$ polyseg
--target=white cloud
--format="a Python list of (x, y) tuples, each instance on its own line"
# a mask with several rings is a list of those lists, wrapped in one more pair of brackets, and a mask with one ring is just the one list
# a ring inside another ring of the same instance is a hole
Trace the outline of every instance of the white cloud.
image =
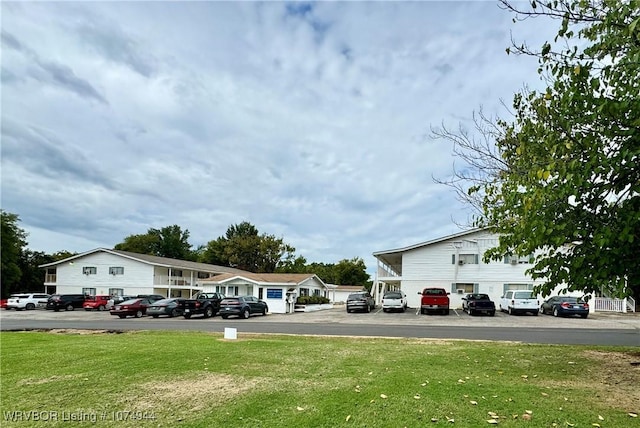
[(313, 4), (269, 2), (47, 3), (3, 3), (2, 207), (20, 216), (34, 251), (88, 251), (87, 246), (113, 246), (131, 234), (145, 233), (148, 228), (177, 224), (190, 231), (194, 246), (223, 235), (229, 225), (249, 220), (262, 232), (280, 236), (310, 261), (335, 262), (344, 258), (363, 257), (372, 272), (372, 252), (419, 242), (457, 231), (452, 219), (464, 221), (467, 215), (448, 188), (435, 185), (430, 177), (448, 175), (453, 161), (448, 144), (427, 139), (430, 125), (468, 123), (481, 105), (489, 115), (500, 110), (500, 99), (507, 101), (525, 84), (537, 86), (536, 63), (530, 58), (515, 58), (505, 55), (512, 29), (535, 47), (553, 27), (541, 21), (513, 26), (509, 15), (488, 2), (322, 2)]

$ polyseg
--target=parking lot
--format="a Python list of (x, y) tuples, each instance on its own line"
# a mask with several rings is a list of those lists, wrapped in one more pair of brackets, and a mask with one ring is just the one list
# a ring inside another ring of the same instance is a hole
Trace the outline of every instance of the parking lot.
[[(386, 313), (378, 308), (369, 313), (346, 313), (345, 306), (337, 305), (332, 309), (309, 312), (298, 312), (291, 314), (270, 314), (264, 317), (258, 315), (238, 322), (278, 322), (311, 323), (366, 324), (445, 326), (507, 327), (572, 328), (640, 329), (640, 313), (609, 313), (603, 312), (591, 313), (587, 319), (577, 318), (557, 318), (547, 315), (534, 316), (530, 314), (522, 315), (510, 315), (498, 312), (494, 317), (483, 315), (471, 316), (459, 309), (452, 309), (449, 315), (422, 315), (413, 307), (404, 312)], [(4, 310), (0, 311), (0, 321), (11, 319), (104, 321), (105, 328), (108, 328), (108, 322), (119, 319), (108, 312), (87, 311), (81, 310), (56, 312), (51, 310), (37, 309), (29, 311)], [(171, 319), (177, 323), (188, 323), (205, 322), (209, 323), (222, 322), (220, 316), (207, 319), (195, 318), (189, 320), (179, 317)], [(126, 318), (132, 323), (154, 323), (156, 319), (146, 316), (141, 318)]]

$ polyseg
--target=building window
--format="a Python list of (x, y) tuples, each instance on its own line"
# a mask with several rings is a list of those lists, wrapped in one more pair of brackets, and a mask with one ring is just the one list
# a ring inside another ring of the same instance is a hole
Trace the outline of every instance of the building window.
[(239, 287), (237, 286), (228, 286), (227, 289), (227, 293), (224, 295), (229, 296), (238, 296), (239, 294)]
[(84, 295), (88, 295), (95, 296), (96, 294), (96, 288), (84, 288), (83, 287), (82, 292)]
[(313, 291), (313, 295), (315, 296), (319, 296), (321, 295), (321, 291), (318, 289), (314, 289)]
[(507, 264), (511, 264), (515, 265), (520, 264), (532, 264), (534, 261), (534, 257), (531, 253), (531, 255), (522, 256), (510, 255), (505, 255), (504, 258), (504, 263)]
[(109, 295), (114, 296), (121, 296), (124, 294), (124, 290), (121, 288), (109, 288)]
[(309, 289), (307, 288), (300, 288), (300, 296), (309, 296)]
[(110, 267), (109, 270), (109, 274), (112, 275), (123, 275), (124, 273), (124, 267)]
[(503, 285), (503, 295), (509, 290), (533, 290), (533, 284), (519, 283), (506, 283), (504, 284)]
[(83, 274), (88, 275), (93, 275), (97, 274), (97, 268), (95, 267), (85, 267), (87, 266), (83, 267)]
[[(479, 264), (479, 255), (477, 254), (460, 254), (459, 253), (457, 262), (461, 265), (466, 264)], [(456, 263), (456, 259), (455, 255), (452, 255), (452, 263), (454, 264)]]
[(462, 294), (466, 294), (477, 293), (478, 291), (478, 285), (480, 284), (474, 283), (453, 283), (451, 293)]
[(210, 276), (210, 274), (206, 272), (198, 272), (197, 274), (197, 278), (200, 279), (208, 279)]

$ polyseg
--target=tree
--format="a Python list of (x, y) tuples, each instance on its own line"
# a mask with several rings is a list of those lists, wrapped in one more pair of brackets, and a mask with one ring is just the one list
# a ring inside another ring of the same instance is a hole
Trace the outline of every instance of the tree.
[[(39, 266), (44, 264), (51, 263), (57, 260), (54, 255), (50, 255), (43, 252), (38, 252), (26, 249), (20, 254), (19, 266), (21, 271), (20, 290), (25, 291), (44, 291), (44, 285), (45, 273)], [(71, 253), (67, 253), (71, 257)]]
[(541, 252), (528, 272), (535, 279), (545, 279), (541, 291), (548, 295), (557, 285), (573, 291), (623, 296), (633, 290), (637, 297), (640, 292), (640, 265), (636, 262), (640, 247), (640, 21), (640, 4), (636, 1), (532, 1), (528, 9), (522, 11), (505, 0), (501, 0), (502, 7), (516, 15), (514, 21), (538, 17), (558, 19), (561, 24), (554, 41), (545, 43), (540, 50), (532, 50), (525, 44), (511, 46), (506, 52), (539, 57), (539, 72), (547, 87), (543, 92), (525, 91), (514, 96), (513, 106), (515, 113), (512, 121), (486, 119), (475, 122), (481, 126), (490, 125), (483, 137), (495, 140), (495, 146), (485, 145), (467, 136), (440, 129), (436, 136), (452, 139), (459, 155), (475, 172), (477, 179), (457, 188), (458, 195), (475, 201), (480, 213), (474, 220), (474, 226), (486, 227), (500, 235), (499, 244), (485, 254), (485, 260), (498, 260), (506, 254), (524, 255)]
[(1, 263), (1, 270), (0, 275), (2, 283), (1, 294), (2, 298), (7, 298), (12, 292), (19, 291), (22, 272), (20, 268), (21, 255), (24, 247), (27, 245), (26, 239), (27, 233), (17, 225), (20, 220), (18, 215), (10, 213), (0, 210), (1, 224), (1, 234), (0, 239), (1, 251), (0, 255)]
[(229, 226), (224, 237), (220, 237), (208, 243), (200, 258), (201, 262), (233, 267), (251, 272), (268, 273), (274, 273), (282, 264), (291, 265), (294, 258), (295, 248), (287, 244), (280, 238), (266, 234), (259, 234), (258, 228), (246, 221), (239, 224)]
[(180, 226), (176, 225), (163, 227), (161, 229), (149, 228), (146, 234), (135, 235), (131, 235), (125, 238), (123, 242), (116, 245), (114, 249), (177, 259), (184, 260), (194, 260), (195, 256), (188, 241), (189, 235), (189, 230), (182, 230)]

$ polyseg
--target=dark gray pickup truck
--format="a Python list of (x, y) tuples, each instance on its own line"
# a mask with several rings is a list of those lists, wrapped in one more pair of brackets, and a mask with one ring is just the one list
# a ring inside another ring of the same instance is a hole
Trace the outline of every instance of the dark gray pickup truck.
[(184, 310), (183, 314), (184, 318), (189, 319), (193, 315), (202, 314), (204, 318), (209, 318), (216, 315), (220, 309), (220, 303), (225, 296), (219, 293), (215, 292), (210, 293), (200, 292), (192, 299), (188, 299), (184, 301)]
[(474, 315), (480, 313), (485, 313), (491, 316), (494, 316), (496, 311), (494, 302), (490, 300), (490, 297), (486, 294), (482, 294), (475, 293), (469, 294), (462, 298), (462, 305), (463, 311), (469, 312), (469, 315)]

